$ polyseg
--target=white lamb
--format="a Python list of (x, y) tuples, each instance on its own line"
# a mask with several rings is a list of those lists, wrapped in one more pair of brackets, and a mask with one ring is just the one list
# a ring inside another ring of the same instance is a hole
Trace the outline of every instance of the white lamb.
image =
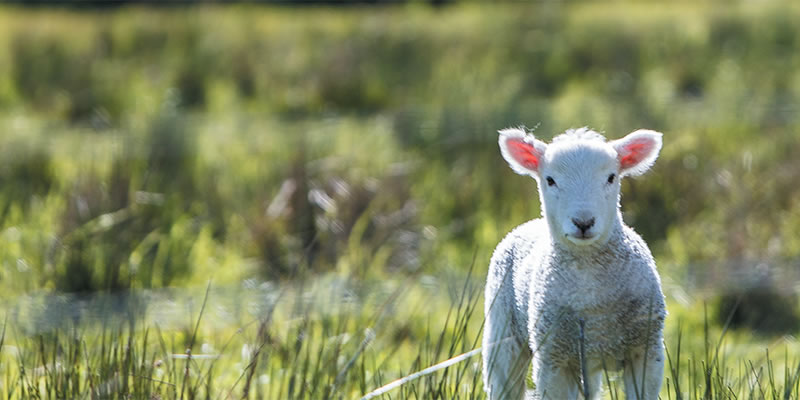
[[(653, 258), (645, 242), (623, 222), (619, 209), (620, 179), (625, 176), (643, 174), (653, 164), (661, 148), (661, 133), (640, 129), (621, 139), (609, 142), (596, 132), (583, 128), (568, 131), (547, 144), (519, 129), (500, 130), (499, 144), (502, 155), (516, 173), (533, 176), (538, 184), (543, 217), (518, 226), (499, 243), (491, 259), (485, 294), (485, 322), (483, 344), (483, 381), (490, 399), (520, 399), (526, 395), (525, 373), (531, 359), (535, 388), (531, 394), (534, 398), (561, 400), (599, 397), (604, 371), (623, 369), (626, 398), (633, 400), (657, 400), (663, 376), (664, 358), (662, 329), (666, 311), (660, 281)], [(581, 362), (582, 344), (586, 362)]]

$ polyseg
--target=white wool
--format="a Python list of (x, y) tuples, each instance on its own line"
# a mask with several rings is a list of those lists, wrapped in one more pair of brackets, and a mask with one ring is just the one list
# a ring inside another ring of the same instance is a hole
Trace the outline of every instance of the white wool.
[[(585, 322), (584, 341), (588, 374), (589, 398), (599, 398), (603, 371), (624, 368), (626, 395), (629, 399), (657, 400), (663, 374), (664, 357), (662, 338), (665, 304), (655, 263), (645, 241), (623, 222), (619, 210), (619, 177), (642, 174), (654, 163), (661, 146), (661, 134), (653, 131), (637, 131), (619, 140), (607, 142), (603, 136), (586, 128), (567, 131), (547, 144), (518, 129), (501, 130), (499, 141), (502, 155), (516, 172), (534, 177), (538, 183), (543, 217), (518, 226), (499, 243), (491, 259), (486, 288), (483, 362), (484, 386), (491, 399), (521, 399), (525, 391), (525, 375), (529, 362), (533, 365), (534, 396), (543, 399), (576, 399), (582, 392), (579, 329), (581, 319)], [(497, 346), (489, 345), (509, 336), (517, 340)]]

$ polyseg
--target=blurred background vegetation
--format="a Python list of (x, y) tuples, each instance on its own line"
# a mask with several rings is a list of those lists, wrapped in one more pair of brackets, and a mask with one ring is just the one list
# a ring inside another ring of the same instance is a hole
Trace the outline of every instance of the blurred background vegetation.
[(545, 141), (571, 127), (589, 126), (615, 139), (641, 127), (664, 132), (664, 147), (655, 168), (645, 176), (623, 182), (623, 218), (646, 238), (656, 256), (675, 318), (702, 315), (702, 302), (709, 302), (716, 323), (754, 329), (761, 335), (796, 333), (799, 327), (797, 296), (800, 286), (800, 25), (800, 6), (788, 1), (716, 3), (712, 2), (549, 2), (501, 4), (461, 3), (438, 8), (418, 3), (385, 7), (262, 7), (248, 5), (153, 8), (132, 5), (95, 9), (1, 7), (0, 12), (0, 291), (6, 300), (33, 293), (114, 293), (121, 290), (236, 285), (253, 281), (290, 285), (301, 280), (340, 277), (366, 288), (387, 282), (438, 280), (444, 287), (457, 282), (474, 262), (476, 281), (481, 281), (493, 247), (515, 225), (540, 215), (534, 181), (513, 174), (497, 153), (496, 130), (525, 124)]

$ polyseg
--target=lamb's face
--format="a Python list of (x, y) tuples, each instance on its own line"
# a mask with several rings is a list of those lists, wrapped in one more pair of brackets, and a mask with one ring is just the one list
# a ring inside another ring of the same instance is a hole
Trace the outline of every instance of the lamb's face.
[(616, 219), (619, 194), (619, 164), (616, 157), (616, 153), (609, 144), (598, 141), (585, 141), (572, 140), (553, 143), (547, 148), (538, 179), (543, 214), (547, 219), (553, 236), (577, 245), (589, 244), (607, 239), (609, 231)]
[(637, 175), (645, 172), (656, 159), (661, 146), (661, 134), (653, 131), (638, 130), (619, 140), (608, 142), (600, 135), (587, 129), (574, 130), (555, 138), (552, 144), (546, 144), (518, 129), (501, 130), (499, 142), (502, 154), (516, 172), (532, 176), (538, 181), (543, 213), (555, 240), (572, 245), (583, 246), (607, 240), (612, 229), (620, 223), (618, 208), (619, 208), (620, 178), (627, 175)]

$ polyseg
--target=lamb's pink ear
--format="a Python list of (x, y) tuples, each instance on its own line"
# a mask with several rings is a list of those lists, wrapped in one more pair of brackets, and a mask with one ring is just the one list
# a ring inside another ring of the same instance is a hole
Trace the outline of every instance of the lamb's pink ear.
[(642, 130), (635, 131), (620, 139), (613, 141), (610, 143), (617, 152), (617, 156), (620, 166), (620, 176), (633, 175), (640, 175), (647, 171), (654, 163), (662, 146), (662, 134), (651, 130)]
[(535, 139), (534, 135), (528, 135), (524, 130), (512, 128), (499, 131), (499, 146), (503, 157), (509, 164), (513, 170), (519, 174), (537, 176), (543, 161), (545, 152), (547, 145), (543, 142)]

